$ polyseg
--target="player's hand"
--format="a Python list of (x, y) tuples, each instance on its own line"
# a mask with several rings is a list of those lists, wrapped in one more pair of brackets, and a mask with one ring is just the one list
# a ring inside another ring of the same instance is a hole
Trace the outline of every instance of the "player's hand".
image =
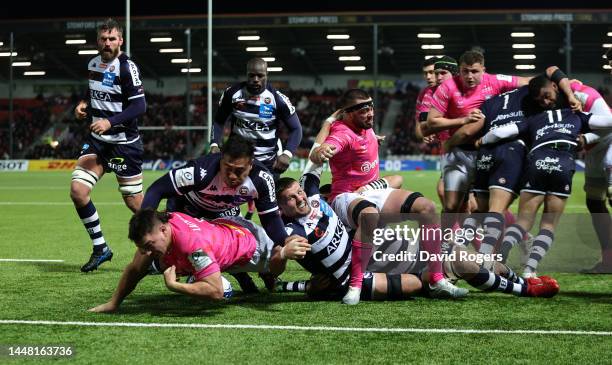
[(342, 120), (343, 118), (343, 109), (338, 109), (327, 118), (329, 120), (333, 119), (334, 120)]
[(288, 155), (284, 154), (279, 155), (273, 165), (273, 170), (281, 174), (285, 172), (289, 166), (291, 159)]
[(582, 103), (573, 95), (575, 94), (570, 94), (572, 95), (568, 96), (568, 101), (571, 109), (575, 112), (582, 111)]
[(101, 135), (111, 128), (111, 124), (109, 120), (107, 119), (99, 119), (90, 125), (90, 130), (94, 133)]
[(87, 109), (87, 103), (82, 101), (76, 106), (75, 111), (75, 118), (78, 120), (82, 120), (86, 118), (87, 116), (86, 107)]
[(321, 164), (328, 161), (329, 159), (335, 155), (336, 151), (336, 147), (331, 145), (323, 144), (315, 149), (312, 153), (311, 156), (312, 161), (317, 164)]
[(427, 144), (432, 144), (436, 142), (437, 140), (437, 136), (435, 134), (431, 134), (433, 135), (425, 136), (423, 138), (423, 142)]
[(113, 303), (109, 301), (109, 302), (102, 304), (92, 308), (88, 309), (89, 312), (100, 313), (110, 313), (115, 312), (118, 308), (118, 306)]
[(386, 138), (386, 136), (382, 135), (377, 135), (375, 134), (377, 141), (379, 146), (382, 145), (382, 144)]
[(482, 113), (479, 109), (473, 109), (464, 119), (464, 124), (468, 124), (477, 122), (483, 119), (484, 119), (484, 115)]
[(586, 140), (583, 134), (581, 134), (576, 137), (577, 147), (578, 150), (582, 150), (584, 148), (586, 144)]
[(164, 278), (165, 283), (167, 288), (173, 291), (177, 281), (176, 267), (173, 265), (169, 267), (163, 272)]
[(304, 258), (307, 252), (311, 251), (311, 246), (306, 238), (298, 235), (291, 235), (285, 239), (285, 244), (281, 251), (281, 258), (291, 259), (296, 260)]
[(211, 146), (209, 152), (210, 153), (212, 154), (221, 152), (220, 147), (218, 146)]

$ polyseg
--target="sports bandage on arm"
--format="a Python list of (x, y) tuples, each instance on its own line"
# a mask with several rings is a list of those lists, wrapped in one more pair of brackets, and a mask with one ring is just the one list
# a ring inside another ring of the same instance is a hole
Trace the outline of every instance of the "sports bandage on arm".
[(558, 69), (554, 71), (550, 78), (550, 80), (557, 84), (563, 79), (568, 79), (568, 77), (564, 72), (559, 69)]
[(519, 134), (519, 130), (517, 124), (511, 124), (498, 128), (494, 129), (490, 131), (482, 137), (482, 144), (491, 144), (500, 141), (500, 140), (516, 136)]
[(363, 186), (363, 191), (378, 190), (383, 190), (388, 188), (389, 186), (388, 182), (383, 178), (379, 179), (371, 182)]
[(598, 134), (589, 132), (584, 134), (583, 135), (585, 142), (586, 145), (594, 143), (600, 141), (598, 140), (602, 138)]
[(592, 115), (589, 119), (589, 126), (593, 129), (603, 129), (612, 128), (612, 116), (596, 115)]

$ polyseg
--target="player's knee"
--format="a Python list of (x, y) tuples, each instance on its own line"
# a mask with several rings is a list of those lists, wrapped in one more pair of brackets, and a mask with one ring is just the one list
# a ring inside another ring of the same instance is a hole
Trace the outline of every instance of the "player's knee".
[(586, 198), (586, 205), (590, 213), (608, 213), (608, 210), (606, 206), (605, 200), (598, 200)]
[(77, 201), (85, 199), (93, 188), (99, 179), (98, 175), (93, 171), (82, 168), (77, 166), (72, 173), (71, 182), (70, 195), (72, 200)]
[(369, 201), (365, 200), (360, 200), (353, 209), (351, 217), (352, 217), (354, 223), (359, 226), (362, 226), (362, 223), (366, 224), (369, 226), (376, 227), (378, 223), (378, 210), (375, 204)]
[(118, 189), (121, 194), (126, 197), (137, 195), (142, 193), (143, 189), (143, 181), (141, 177), (140, 179), (128, 181), (119, 182), (119, 186)]

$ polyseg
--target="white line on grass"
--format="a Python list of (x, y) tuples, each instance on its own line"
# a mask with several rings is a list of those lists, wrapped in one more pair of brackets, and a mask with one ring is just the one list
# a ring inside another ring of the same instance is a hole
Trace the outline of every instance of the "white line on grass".
[(58, 325), (65, 326), (119, 327), (167, 328), (230, 329), (280, 330), (313, 331), (338, 332), (379, 332), (402, 333), (435, 333), (484, 334), (527, 334), (572, 335), (612, 336), (612, 332), (608, 331), (589, 331), (567, 330), (508, 330), (486, 329), (451, 329), (433, 328), (429, 329), (425, 328), (371, 328), (349, 327), (304, 326), (257, 325), (235, 324), (210, 324), (184, 323), (141, 323), (119, 322), (107, 322), (47, 321), (15, 320), (0, 320), (0, 324)]
[(52, 259), (1, 259), (0, 257), (0, 262), (64, 262), (64, 260)]

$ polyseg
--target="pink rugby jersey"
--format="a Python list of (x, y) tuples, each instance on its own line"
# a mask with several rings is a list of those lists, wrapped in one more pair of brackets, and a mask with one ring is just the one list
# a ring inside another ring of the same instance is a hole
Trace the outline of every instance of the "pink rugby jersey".
[(332, 174), (332, 188), (330, 200), (332, 201), (337, 195), (347, 192), (352, 192), (362, 186), (379, 178), (378, 143), (374, 131), (371, 129), (356, 131), (351, 128), (341, 120), (331, 123), (330, 133), (324, 143), (331, 145), (336, 147), (336, 153), (329, 161)]
[(174, 212), (169, 220), (172, 230), (172, 245), (162, 260), (168, 267), (175, 264), (177, 275), (193, 275), (199, 280), (216, 272), (223, 271), (230, 267), (247, 263), (252, 258), (257, 245), (256, 240), (252, 233), (245, 228), (237, 225), (230, 221), (219, 219), (210, 222), (192, 217), (185, 214)]
[[(417, 97), (415, 119), (418, 124), (420, 121), (420, 114), (429, 112), (432, 104), (433, 96), (437, 86), (428, 86), (421, 91)], [(448, 130), (443, 130), (436, 133), (437, 137), (439, 141), (443, 142), (451, 138)]]
[[(475, 87), (470, 89), (465, 89), (462, 83), (461, 76), (459, 75), (445, 81), (437, 88), (433, 96), (432, 103), (432, 107), (436, 108), (446, 118), (451, 119), (463, 117), (467, 116), (471, 110), (479, 108), (485, 100), (502, 93), (517, 88), (519, 80), (518, 77), (499, 74), (495, 75), (486, 73), (483, 73), (481, 83)], [(458, 128), (450, 129), (451, 136)]]
[(575, 97), (583, 104), (583, 111), (590, 112), (594, 102), (598, 99), (602, 97), (600, 93), (595, 89), (591, 87), (585, 85), (577, 81), (573, 81), (570, 85)]

